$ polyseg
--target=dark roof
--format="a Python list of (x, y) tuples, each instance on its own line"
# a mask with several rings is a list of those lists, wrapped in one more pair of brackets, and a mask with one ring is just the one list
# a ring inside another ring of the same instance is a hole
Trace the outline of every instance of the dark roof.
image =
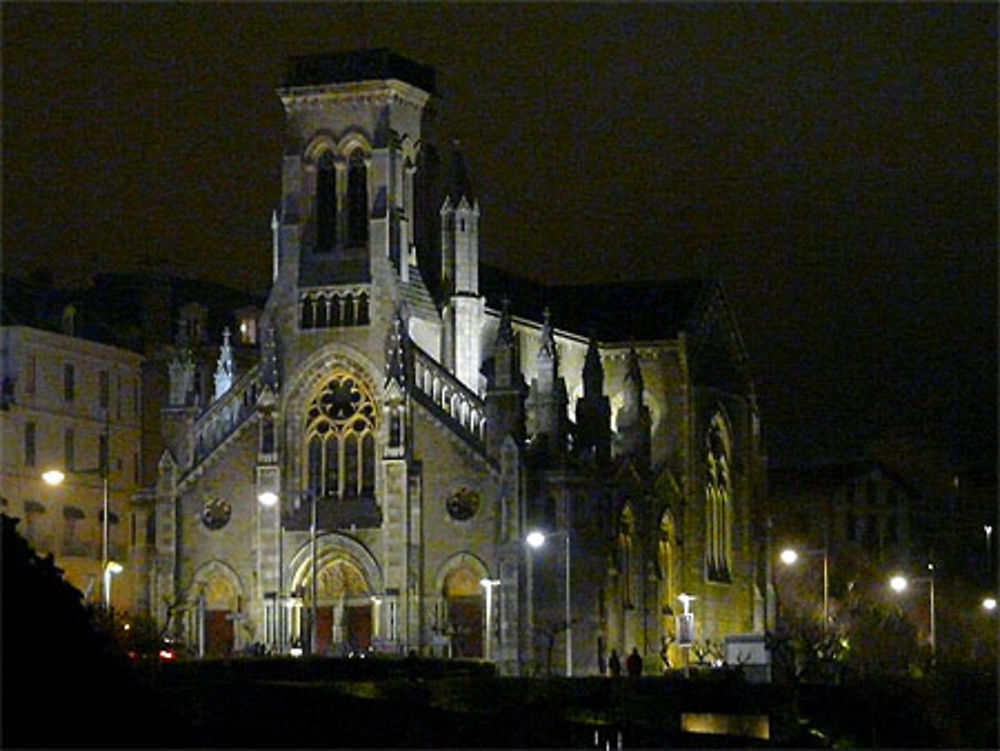
[(284, 87), (307, 86), (375, 80), (399, 79), (431, 94), (436, 94), (434, 69), (391, 52), (387, 48), (355, 51), (292, 56), (288, 60)]
[(505, 297), (510, 301), (512, 315), (541, 322), (545, 308), (550, 309), (552, 326), (586, 337), (594, 336), (600, 342), (655, 341), (676, 338), (696, 316), (699, 301), (713, 283), (709, 280), (681, 280), (600, 284), (555, 285), (550, 286), (515, 276), (488, 266), (481, 266), (479, 279), (481, 292), (491, 308), (499, 310)]
[(260, 297), (210, 282), (159, 273), (97, 274), (89, 287), (69, 290), (56, 288), (50, 279), (23, 280), (8, 274), (4, 279), (3, 302), (3, 325), (19, 325), (57, 332), (62, 332), (62, 312), (68, 304), (76, 310), (73, 334), (80, 338), (142, 352), (163, 343), (172, 342), (176, 333), (179, 307), (189, 302), (199, 302), (208, 308), (208, 333), (214, 342), (224, 326), (232, 326), (235, 311), (246, 306), (264, 307)]
[(879, 471), (914, 495), (919, 495), (915, 487), (894, 470), (876, 459), (866, 458), (859, 458), (849, 460), (794, 467), (769, 468), (768, 473), (768, 483), (771, 493), (811, 492), (835, 489), (844, 486), (847, 482), (875, 471)]

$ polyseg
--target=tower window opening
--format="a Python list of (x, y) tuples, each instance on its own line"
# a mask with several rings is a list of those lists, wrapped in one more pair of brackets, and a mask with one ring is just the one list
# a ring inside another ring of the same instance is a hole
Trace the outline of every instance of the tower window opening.
[(348, 170), (347, 201), (348, 245), (353, 248), (366, 247), (368, 240), (368, 216), (367, 171), (364, 158), (360, 151), (355, 151), (350, 157)]
[(327, 253), (333, 250), (337, 241), (337, 210), (336, 173), (331, 152), (325, 152), (320, 159), (318, 166), (316, 192), (316, 209), (317, 231), (316, 252)]

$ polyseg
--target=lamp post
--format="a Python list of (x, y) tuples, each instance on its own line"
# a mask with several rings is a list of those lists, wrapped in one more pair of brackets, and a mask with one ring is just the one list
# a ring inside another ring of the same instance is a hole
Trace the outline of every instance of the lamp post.
[(570, 536), (567, 530), (548, 533), (544, 533), (535, 529), (526, 536), (526, 541), (530, 547), (537, 549), (544, 545), (548, 537), (564, 536), (565, 540), (565, 609), (566, 631), (566, 677), (572, 677), (572, 631), (571, 608), (571, 557)]
[(315, 492), (309, 492), (311, 507), (310, 539), (311, 551), (311, 582), (310, 605), (310, 655), (315, 655), (318, 650), (317, 615), (317, 595), (318, 591), (317, 580), (317, 501)]
[(480, 584), (486, 591), (486, 616), (485, 620), (486, 636), (484, 653), (484, 657), (488, 662), (491, 658), (492, 626), (492, 592), (493, 588), (500, 585), (500, 580), (484, 578), (480, 580)]
[[(283, 577), (282, 524), (280, 510), (278, 509), (277, 571), (276, 592), (274, 602), (274, 641), (279, 653), (283, 652), (284, 632)], [(279, 497), (274, 491), (264, 491), (258, 494), (258, 500), (262, 507), (267, 509), (274, 508), (278, 503)]]
[[(929, 583), (929, 603), (930, 607), (929, 620), (929, 644), (931, 649), (932, 665), (936, 659), (935, 616), (935, 588), (934, 563), (928, 563), (927, 567), (930, 573), (929, 577), (919, 577), (912, 580), (915, 583)], [(907, 588), (910, 580), (901, 575), (895, 575), (890, 580), (890, 586), (893, 591), (900, 593)]]
[[(105, 461), (100, 467), (84, 470), (73, 470), (76, 474), (100, 476), (102, 484), (102, 532), (101, 555), (102, 589), (102, 602), (105, 609), (110, 608), (110, 579), (107, 574), (109, 563), (109, 475), (108, 466), (109, 462)], [(50, 486), (59, 486), (65, 481), (65, 473), (58, 469), (49, 469), (42, 474), (43, 481)], [(121, 568), (119, 564), (115, 564), (120, 570), (113, 573), (119, 573)]]
[(828, 573), (829, 569), (828, 558), (828, 551), (826, 547), (823, 548), (799, 551), (792, 549), (786, 549), (781, 552), (780, 557), (781, 561), (787, 565), (793, 565), (797, 560), (800, 554), (805, 556), (814, 555), (821, 555), (823, 567), (823, 614), (822, 618), (823, 622), (823, 633), (826, 634), (828, 629), (829, 611), (829, 582)]

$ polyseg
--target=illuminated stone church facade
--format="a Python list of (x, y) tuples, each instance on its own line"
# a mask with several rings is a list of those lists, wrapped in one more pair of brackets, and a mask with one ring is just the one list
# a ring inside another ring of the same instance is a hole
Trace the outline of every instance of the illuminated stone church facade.
[[(613, 649), (655, 655), (673, 639), (681, 592), (693, 595), (698, 641), (763, 629), (763, 580), (758, 516), (764, 474), (759, 422), (743, 344), (718, 282), (700, 281), (547, 287), (479, 267), (480, 206), (461, 167), (442, 169), (426, 133), (427, 104), (436, 93), (433, 70), (382, 50), (292, 58), (279, 94), (287, 117), (280, 204), (273, 221), (273, 285), (250, 338), (258, 346), (255, 364), (236, 367), (227, 333), (208, 390), (195, 388), (197, 366), (180, 341), (169, 369), (169, 399), (162, 412), (164, 445), (155, 492), (156, 536), (148, 592), (155, 615), (202, 655), (227, 654), (258, 643), (282, 653), (296, 647), (332, 655), (364, 650), (489, 658), (507, 673), (564, 669), (570, 633), (573, 674), (595, 673)], [(541, 549), (526, 547), (525, 535), (535, 527), (550, 533)]]

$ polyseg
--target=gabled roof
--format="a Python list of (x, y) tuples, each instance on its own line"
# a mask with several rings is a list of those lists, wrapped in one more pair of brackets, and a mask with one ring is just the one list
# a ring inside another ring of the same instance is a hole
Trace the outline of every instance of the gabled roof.
[(546, 307), (550, 310), (552, 323), (556, 328), (573, 332), (583, 337), (593, 336), (600, 342), (651, 341), (675, 339), (696, 317), (702, 297), (716, 283), (711, 280), (681, 280), (600, 284), (546, 285), (519, 277), (481, 264), (479, 278), (480, 292), (485, 296), (489, 307), (499, 310), (505, 297), (509, 300), (512, 314), (530, 320), (541, 321)]
[(868, 475), (876, 471), (880, 472), (914, 496), (920, 495), (913, 485), (907, 481), (894, 470), (878, 460), (869, 458), (855, 459), (796, 467), (771, 468), (768, 472), (768, 485), (772, 494), (782, 494), (824, 491), (828, 492), (844, 486), (848, 482)]

